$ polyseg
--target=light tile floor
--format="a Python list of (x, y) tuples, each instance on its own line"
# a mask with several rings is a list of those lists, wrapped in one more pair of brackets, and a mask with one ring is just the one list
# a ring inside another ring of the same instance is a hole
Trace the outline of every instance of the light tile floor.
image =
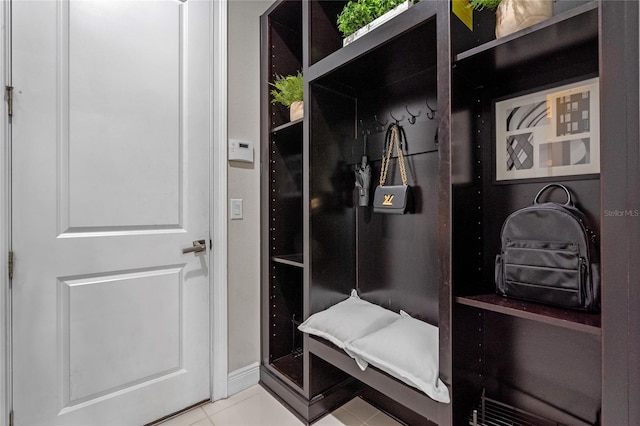
[[(226, 399), (203, 405), (159, 424), (158, 426), (300, 426), (304, 424), (292, 414), (272, 396), (260, 386), (256, 385)], [(313, 426), (401, 426), (396, 421), (359, 398), (355, 398), (335, 411), (316, 422)]]

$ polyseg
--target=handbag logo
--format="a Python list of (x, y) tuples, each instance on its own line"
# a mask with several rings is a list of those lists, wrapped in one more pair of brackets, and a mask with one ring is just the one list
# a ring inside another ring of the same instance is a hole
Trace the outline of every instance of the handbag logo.
[(384, 194), (384, 199), (382, 205), (385, 206), (393, 206), (393, 201), (394, 195), (392, 194)]

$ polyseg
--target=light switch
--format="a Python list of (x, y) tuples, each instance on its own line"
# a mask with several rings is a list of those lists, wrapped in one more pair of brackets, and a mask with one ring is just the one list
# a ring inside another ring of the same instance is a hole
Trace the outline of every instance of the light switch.
[(243, 219), (243, 200), (241, 199), (231, 199), (230, 208), (231, 208), (230, 217), (233, 220)]

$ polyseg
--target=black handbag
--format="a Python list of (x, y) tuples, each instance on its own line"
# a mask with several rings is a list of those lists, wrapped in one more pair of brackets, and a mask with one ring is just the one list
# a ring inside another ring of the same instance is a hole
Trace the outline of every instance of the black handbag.
[[(401, 129), (397, 123), (392, 123), (387, 130), (386, 139), (386, 150), (383, 154), (381, 168), (379, 184), (375, 189), (373, 202), (374, 212), (381, 213), (400, 214), (413, 213), (414, 207), (412, 189), (408, 184), (404, 158), (400, 140), (401, 136)], [(402, 185), (385, 185), (394, 146), (398, 154), (398, 160), (402, 181)]]
[[(600, 307), (600, 272), (595, 233), (587, 226), (586, 217), (573, 203), (569, 189), (559, 184), (551, 184), (542, 188), (535, 197), (533, 204), (513, 212), (504, 222), (501, 232), (501, 253), (496, 257), (495, 272), (496, 291), (499, 295), (554, 305), (559, 307), (593, 311), (598, 311)], [(553, 202), (539, 203), (539, 197), (546, 190), (555, 187), (564, 189), (568, 200), (563, 204)]]

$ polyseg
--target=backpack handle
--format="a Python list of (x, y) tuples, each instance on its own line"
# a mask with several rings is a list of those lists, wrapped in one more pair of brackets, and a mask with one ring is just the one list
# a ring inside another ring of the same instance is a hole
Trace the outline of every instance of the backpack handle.
[(564, 205), (569, 206), (574, 206), (574, 204), (569, 189), (563, 185), (561, 184), (553, 183), (547, 185), (541, 189), (540, 190), (537, 194), (534, 199), (534, 204), (538, 204), (538, 200), (541, 194), (548, 189), (553, 187), (557, 187), (562, 188), (565, 192), (567, 196), (567, 200), (564, 204)]

